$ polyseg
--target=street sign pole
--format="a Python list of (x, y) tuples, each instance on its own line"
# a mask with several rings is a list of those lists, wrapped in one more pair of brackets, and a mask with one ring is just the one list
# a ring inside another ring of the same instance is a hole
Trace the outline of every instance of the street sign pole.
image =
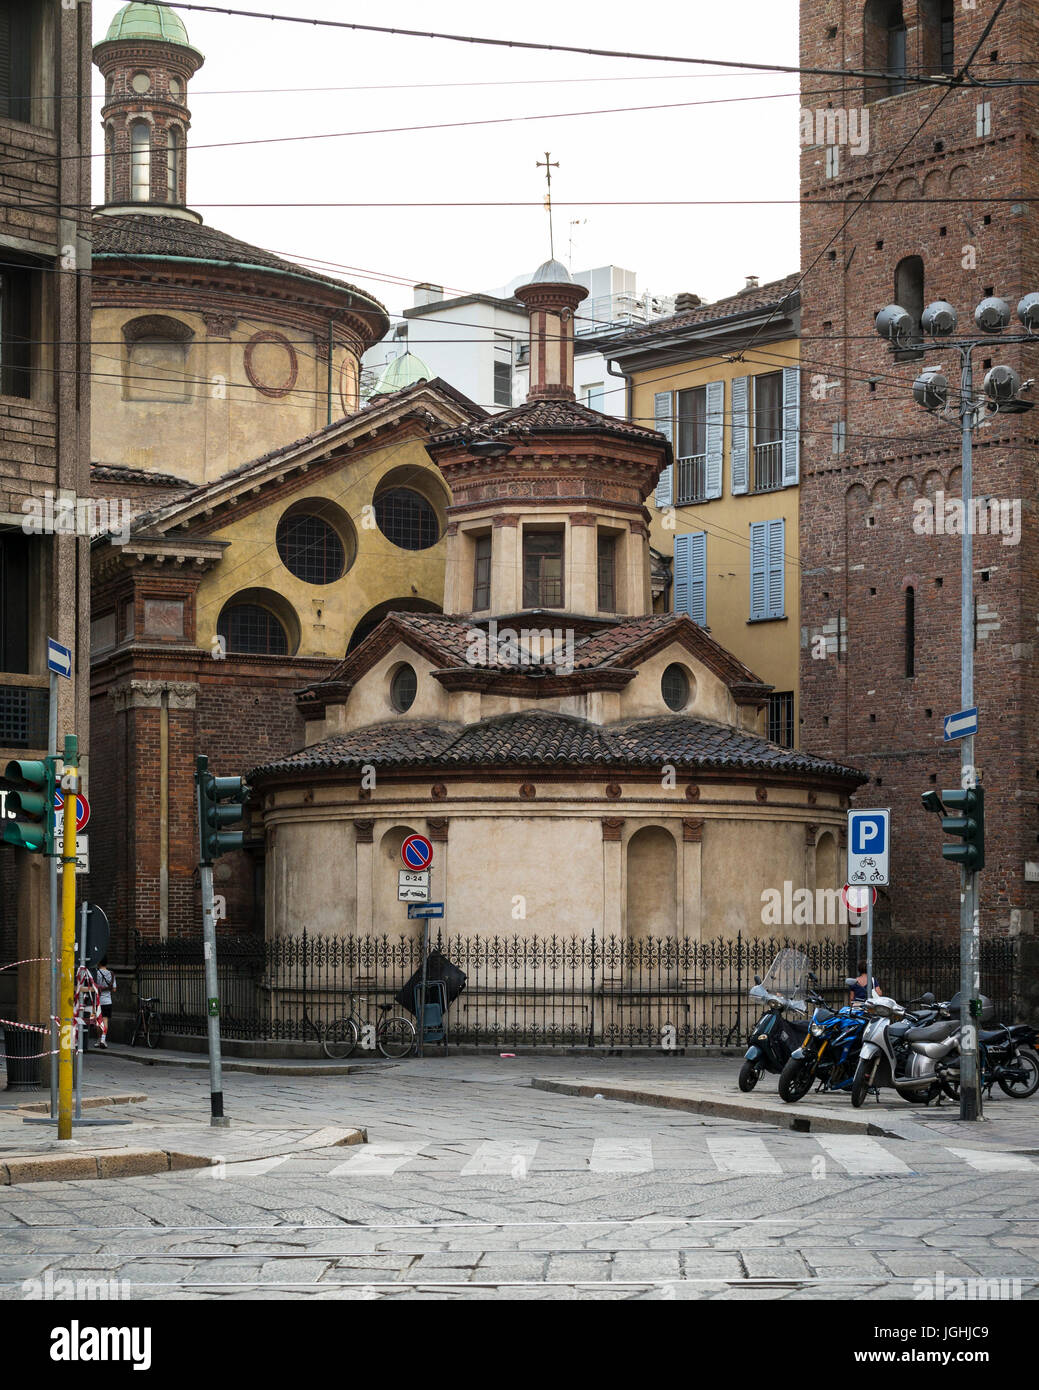
[[(972, 1013), (972, 1000), (980, 995), (980, 924), (976, 901), (977, 885), (975, 872), (965, 865), (961, 872), (961, 905), (960, 916), (961, 1064), (960, 1119), (973, 1121), (982, 1118), (982, 1109), (978, 1055), (977, 1021)], [(961, 539), (961, 709), (968, 710), (974, 706), (974, 639), (973, 548), (971, 528), (967, 521), (972, 515), (973, 489), (972, 462), (972, 433), (974, 425), (972, 346), (968, 344), (961, 351), (961, 394), (960, 398), (962, 483), (961, 494), (965, 515)], [(961, 744), (961, 788), (975, 788), (974, 738), (972, 733), (963, 738)]]
[(58, 1120), (58, 1141), (72, 1139), (72, 1050), (74, 999), (75, 955), (76, 845), (78, 770), (78, 739), (74, 735), (65, 737), (62, 785), (65, 792), (64, 817), (62, 892), (61, 985), (59, 1049)]
[[(50, 932), (50, 1022), (51, 1054), (49, 1058), (50, 1086), (50, 1118), (56, 1121), (58, 1112), (58, 1054), (59, 1046), (58, 1013), (58, 977), (60, 946), (58, 923), (58, 858), (52, 854), (48, 859)], [(57, 758), (58, 720), (58, 674), (52, 669), (49, 676), (48, 756)], [(48, 812), (54, 818), (52, 806)]]
[(868, 892), (866, 900), (866, 938), (867, 960), (867, 977), (866, 994), (867, 1000), (873, 998), (873, 983), (874, 979), (873, 966), (873, 894)]
[(216, 937), (212, 863), (199, 865), (202, 894), (205, 983), (207, 1002), (207, 1028), (210, 1062), (211, 1106), (211, 1127), (228, 1127), (229, 1121), (223, 1112), (222, 1070), (219, 1020), (219, 999), (216, 954)]
[[(75, 1090), (75, 1118), (78, 1122), (82, 1117), (82, 1106), (81, 1102), (85, 1031), (81, 1015), (77, 1020), (78, 1024), (78, 1039), (76, 1051)], [(81, 904), (80, 919), (80, 933), (79, 969), (81, 973), (86, 961), (88, 905), (85, 901)], [(80, 1003), (82, 1011), (83, 1000), (81, 995)]]
[(417, 1054), (419, 1058), (423, 1057), (426, 1005), (430, 920), (427, 916), (423, 921), (422, 975), (421, 980), (420, 1013), (419, 1020)]

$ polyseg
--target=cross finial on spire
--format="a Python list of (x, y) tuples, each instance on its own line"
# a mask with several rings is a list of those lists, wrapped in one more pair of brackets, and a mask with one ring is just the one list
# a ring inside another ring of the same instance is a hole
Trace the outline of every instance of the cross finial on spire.
[(550, 238), (550, 258), (554, 260), (554, 235), (551, 196), (551, 169), (560, 167), (558, 161), (552, 162), (550, 158), (550, 152), (545, 152), (545, 161), (536, 161), (536, 167), (545, 167), (546, 173), (547, 191), (545, 201), (545, 207), (548, 214)]

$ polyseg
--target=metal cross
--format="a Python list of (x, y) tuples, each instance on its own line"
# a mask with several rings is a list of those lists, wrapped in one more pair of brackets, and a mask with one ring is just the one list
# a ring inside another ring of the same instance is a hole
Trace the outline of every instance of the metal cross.
[(559, 161), (552, 162), (550, 158), (550, 152), (545, 151), (545, 161), (536, 161), (536, 167), (544, 167), (546, 171), (547, 192), (545, 202), (545, 207), (548, 213), (550, 236), (550, 250), (551, 258), (554, 259), (554, 236), (551, 197), (551, 168), (560, 168)]

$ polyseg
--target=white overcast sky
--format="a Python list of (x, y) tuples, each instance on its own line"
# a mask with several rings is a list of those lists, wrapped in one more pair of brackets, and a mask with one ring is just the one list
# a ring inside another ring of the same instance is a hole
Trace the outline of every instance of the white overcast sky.
[[(694, 291), (710, 301), (736, 291), (750, 273), (771, 280), (798, 268), (798, 206), (591, 207), (608, 200), (797, 198), (797, 77), (527, 51), (320, 28), (180, 10), (191, 40), (207, 57), (189, 90), (192, 116), (187, 199), (208, 224), (287, 256), (334, 262), (342, 276), (370, 290), (395, 314), (412, 303), (411, 283), (426, 280), (462, 292), (495, 289), (547, 258), (543, 171), (534, 167), (548, 149), (561, 166), (554, 174), (556, 253), (566, 262), (573, 218), (573, 270), (612, 263), (637, 272), (640, 292)], [(392, 7), (345, 5), (336, 0), (269, 0), (283, 14), (586, 46), (760, 62), (797, 63), (797, 0), (741, 0), (730, 4), (669, 0), (531, 0), (509, 12), (466, 0), (396, 0)], [(551, 120), (202, 149), (206, 144), (547, 114)], [(530, 207), (292, 207), (299, 203), (519, 201)], [(565, 118), (561, 113), (735, 97), (767, 99)], [(119, 4), (94, 0), (95, 38), (101, 39)], [(102, 199), (101, 158), (94, 159), (95, 198)], [(95, 68), (95, 115), (100, 109), (101, 84)], [(96, 125), (94, 152), (104, 148)]]

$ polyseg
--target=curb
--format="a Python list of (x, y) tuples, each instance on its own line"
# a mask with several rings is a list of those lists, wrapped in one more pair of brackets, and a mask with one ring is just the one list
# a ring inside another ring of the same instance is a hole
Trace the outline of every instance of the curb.
[[(85, 1109), (113, 1105), (123, 1105), (146, 1102), (149, 1098), (145, 1093), (128, 1093), (108, 1096), (81, 1097), (81, 1108)], [(50, 1109), (50, 1102), (39, 1102), (23, 1103), (16, 1108), (17, 1112), (38, 1113), (47, 1114)]]
[[(99, 1151), (93, 1154), (45, 1154), (0, 1160), (0, 1186), (47, 1181), (73, 1181), (143, 1176), (164, 1172), (208, 1168), (214, 1166), (214, 1160), (209, 1156), (164, 1149), (125, 1148)], [(331, 1138), (322, 1147), (350, 1146), (367, 1142), (367, 1131), (362, 1129), (336, 1131), (341, 1137)], [(280, 1155), (274, 1152), (221, 1158), (221, 1163), (231, 1169), (236, 1163), (247, 1163)], [(293, 1148), (292, 1153), (304, 1153), (308, 1150)]]
[(598, 1095), (605, 1099), (769, 1125), (802, 1133), (813, 1132), (857, 1134), (908, 1140), (925, 1137), (910, 1120), (879, 1123), (863, 1117), (841, 1116), (814, 1107), (792, 1106), (782, 1111), (749, 1102), (663, 1091), (650, 1091), (633, 1086), (573, 1083), (547, 1078), (535, 1078), (530, 1082), (533, 1088), (558, 1094), (592, 1098)]
[[(293, 1076), (346, 1076), (368, 1068), (369, 1064), (345, 1064), (334, 1063), (310, 1065), (304, 1064), (253, 1062), (237, 1061), (222, 1056), (221, 1067), (223, 1072), (234, 1072), (260, 1075)], [(186, 1054), (182, 1056), (158, 1056), (117, 1049), (111, 1047), (105, 1051), (107, 1057), (149, 1066), (176, 1066), (199, 1070), (209, 1070), (209, 1058), (199, 1059), (197, 1054)]]

